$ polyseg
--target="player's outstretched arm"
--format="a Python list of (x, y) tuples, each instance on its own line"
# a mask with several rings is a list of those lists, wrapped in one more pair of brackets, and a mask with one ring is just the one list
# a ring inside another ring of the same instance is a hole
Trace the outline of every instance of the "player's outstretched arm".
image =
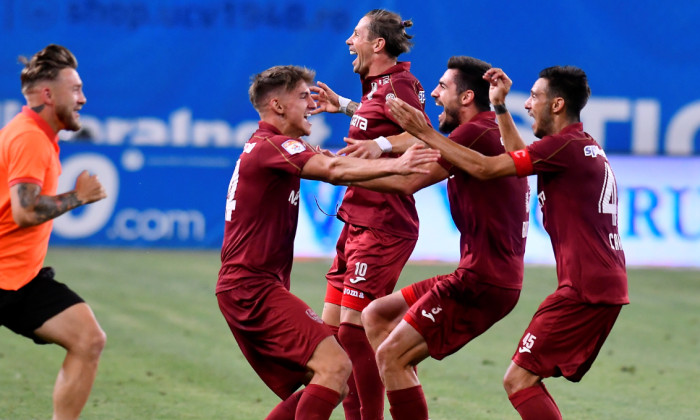
[(399, 153), (403, 153), (411, 146), (416, 143), (425, 144), (406, 131), (397, 135), (386, 137), (382, 137), (372, 140), (361, 140), (344, 137), (344, 140), (348, 145), (337, 152), (337, 154), (361, 158), (378, 158), (384, 153), (388, 152)]
[(346, 98), (342, 97), (333, 91), (329, 86), (322, 82), (317, 81), (317, 86), (310, 86), (309, 88), (312, 93), (312, 97), (317, 106), (311, 113), (313, 116), (322, 112), (335, 113), (342, 112), (351, 117), (359, 106), (359, 104)]
[(496, 113), (500, 132), (506, 151), (510, 152), (524, 149), (526, 145), (516, 127), (511, 115), (507, 110), (505, 103), (506, 96), (509, 92), (512, 85), (511, 79), (499, 68), (490, 68), (482, 77), (490, 83), (489, 93), (489, 97)]
[(38, 184), (30, 183), (18, 183), (10, 188), (12, 213), (15, 221), (20, 227), (35, 226), (57, 217), (77, 207), (97, 201), (106, 197), (106, 192), (98, 180), (96, 175), (90, 175), (87, 171), (83, 171), (77, 178), (75, 189), (59, 195), (54, 196), (40, 195), (41, 188)]
[(315, 179), (337, 184), (346, 184), (391, 175), (406, 175), (414, 173), (428, 173), (428, 169), (424, 165), (438, 160), (440, 153), (436, 150), (423, 148), (419, 145), (415, 145), (398, 158), (368, 160), (344, 156), (328, 156), (324, 154), (318, 154), (309, 159), (302, 169), (301, 178)]
[(422, 113), (399, 99), (387, 100), (390, 111), (394, 117), (405, 130), (431, 147), (440, 151), (444, 159), (475, 177), (481, 179), (487, 179), (516, 174), (515, 165), (509, 155), (505, 154), (492, 157), (483, 155), (471, 149), (462, 146), (450, 140), (428, 125)]

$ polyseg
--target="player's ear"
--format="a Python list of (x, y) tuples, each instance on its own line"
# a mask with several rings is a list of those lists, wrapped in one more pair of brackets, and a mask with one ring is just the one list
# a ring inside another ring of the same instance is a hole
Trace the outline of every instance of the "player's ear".
[(460, 94), (460, 101), (462, 106), (466, 106), (470, 104), (474, 99), (475, 96), (473, 90), (466, 90)]
[(565, 106), (565, 102), (563, 98), (561, 97), (555, 97), (553, 100), (551, 105), (552, 113), (557, 114), (562, 113), (564, 110)]
[(277, 114), (283, 114), (284, 112), (284, 106), (278, 97), (274, 97), (270, 99), (269, 103), (271, 110)]
[(385, 46), (386, 42), (384, 38), (378, 37), (374, 40), (374, 52), (378, 52), (382, 50)]
[(48, 86), (44, 86), (40, 88), (40, 95), (43, 103), (47, 105), (53, 105), (54, 103), (54, 96), (52, 91), (50, 87)]

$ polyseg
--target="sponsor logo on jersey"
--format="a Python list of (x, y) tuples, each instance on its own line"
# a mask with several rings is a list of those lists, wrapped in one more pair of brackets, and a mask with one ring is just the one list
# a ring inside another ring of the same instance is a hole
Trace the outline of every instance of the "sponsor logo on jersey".
[(422, 310), (421, 314), (425, 317), (429, 319), (434, 323), (436, 322), (435, 319), (434, 315), (436, 315), (442, 311), (442, 308), (439, 306), (435, 308), (432, 308), (429, 312), (425, 310)]
[(244, 145), (243, 152), (246, 153), (250, 153), (253, 149), (257, 143), (247, 143)]
[(424, 90), (420, 90), (418, 93), (419, 100), (421, 104), (424, 104), (425, 102), (425, 92)]
[(290, 139), (282, 143), (282, 147), (291, 155), (297, 154), (302, 152), (306, 150), (306, 147), (300, 140)]
[(584, 147), (584, 155), (587, 157), (591, 157), (595, 158), (599, 155), (605, 157), (606, 155), (604, 151), (599, 146), (593, 145), (588, 145)]
[(355, 284), (362, 281), (366, 281), (366, 278), (364, 277), (358, 276), (354, 278), (350, 278), (349, 281), (354, 284)]
[(351, 125), (355, 127), (359, 128), (362, 130), (366, 130), (368, 125), (368, 121), (367, 119), (360, 116), (356, 114), (354, 114), (351, 120)]
[(364, 293), (360, 291), (348, 288), (344, 288), (343, 293), (344, 295), (348, 295), (359, 299), (364, 299), (365, 297)]
[(306, 315), (310, 318), (318, 323), (323, 323), (322, 319), (311, 309), (309, 307), (306, 311)]

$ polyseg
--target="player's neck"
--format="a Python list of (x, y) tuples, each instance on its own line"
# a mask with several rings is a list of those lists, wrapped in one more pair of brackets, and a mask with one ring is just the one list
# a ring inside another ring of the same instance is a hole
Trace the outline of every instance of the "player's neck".
[(397, 64), (397, 59), (382, 54), (380, 55), (375, 55), (372, 63), (370, 64), (368, 74), (364, 77), (366, 78), (380, 75), (385, 74), (387, 70)]

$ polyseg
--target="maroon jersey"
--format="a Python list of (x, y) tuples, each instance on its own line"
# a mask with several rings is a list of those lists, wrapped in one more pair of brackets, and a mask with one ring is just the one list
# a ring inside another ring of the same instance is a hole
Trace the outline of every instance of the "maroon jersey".
[[(523, 262), (529, 217), (528, 209), (529, 189), (526, 178), (506, 177), (483, 181), (473, 177), (442, 159), (438, 162), (451, 173), (447, 183), (448, 195), (452, 217), (456, 226), (460, 232), (460, 243), (461, 255), (459, 267), (468, 269), (478, 274), (479, 281), (505, 288), (521, 289), (524, 266)], [(505, 152), (500, 136), (494, 113), (490, 111), (477, 114), (468, 122), (457, 127), (448, 137), (454, 142), (488, 156), (496, 156)]]
[(302, 140), (282, 135), (274, 126), (261, 121), (258, 129), (246, 143), (237, 163), (228, 189), (224, 238), (221, 254), (222, 265), (216, 289), (217, 293), (231, 288), (238, 279), (249, 277), (266, 277), (280, 282), (289, 290), (294, 241), (297, 227), (301, 169), (316, 152)]
[[(355, 139), (370, 140), (382, 136), (396, 135), (404, 131), (391, 116), (386, 102), (387, 98), (399, 98), (418, 109), (424, 110), (425, 92), (418, 80), (409, 71), (411, 63), (401, 62), (387, 70), (384, 74), (367, 78), (362, 80), (363, 94), (360, 105), (352, 117), (348, 137)], [(356, 187), (348, 187), (337, 215), (346, 223), (383, 230), (394, 235), (414, 239), (418, 237), (418, 217), (413, 196), (375, 192)]]
[(511, 153), (516, 165), (518, 176), (524, 176), (535, 172), (538, 176), (538, 198), (542, 210), (544, 227), (550, 236), (556, 261), (559, 292), (564, 296), (586, 303), (615, 304), (629, 304), (624, 253), (621, 246), (617, 220), (617, 186), (613, 172), (604, 152), (593, 138), (584, 131), (581, 123), (574, 123), (557, 134), (546, 136), (530, 145), (524, 150)]

